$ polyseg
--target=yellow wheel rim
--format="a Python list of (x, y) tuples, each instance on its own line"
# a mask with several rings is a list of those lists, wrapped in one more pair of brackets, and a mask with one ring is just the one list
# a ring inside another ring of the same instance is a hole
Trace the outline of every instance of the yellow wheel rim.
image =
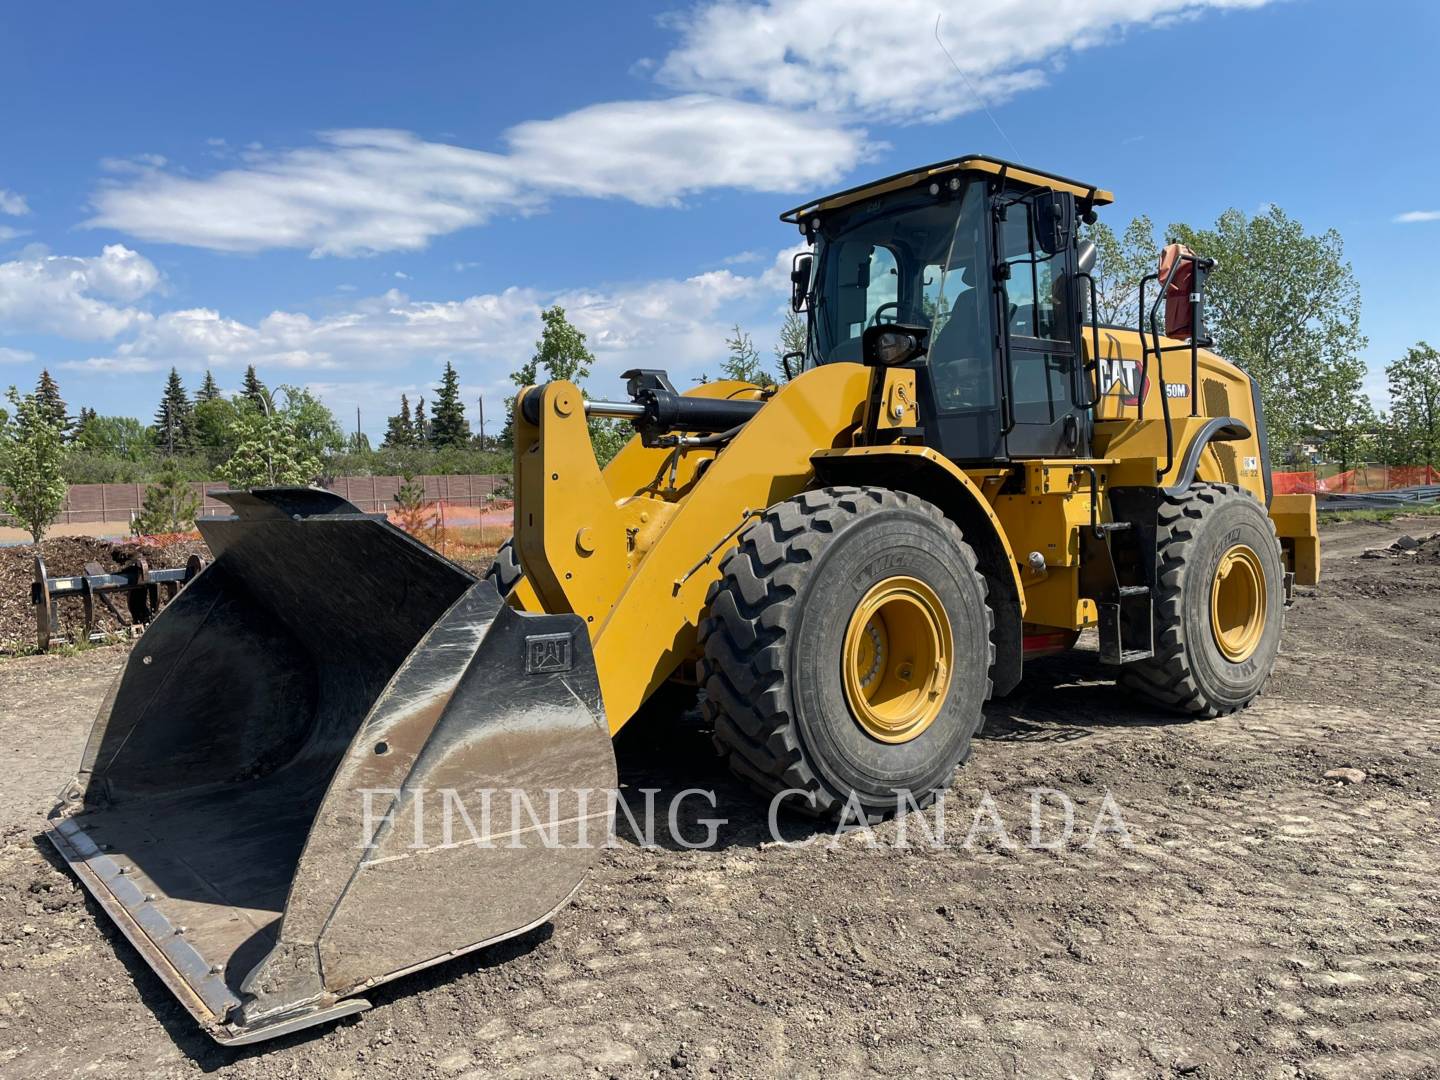
[(937, 595), (925, 582), (908, 576), (894, 576), (877, 583), (863, 597), (849, 619), (843, 646), (844, 691), (853, 716), (866, 733), (884, 743), (905, 743), (920, 736), (939, 714), (949, 689), (953, 667), (953, 640), (950, 622)]
[(1246, 660), (1254, 653), (1263, 634), (1267, 612), (1267, 594), (1263, 567), (1257, 554), (1248, 546), (1238, 544), (1228, 549), (1219, 560), (1212, 584), (1211, 607), (1212, 632), (1218, 646), (1227, 659), (1236, 663)]

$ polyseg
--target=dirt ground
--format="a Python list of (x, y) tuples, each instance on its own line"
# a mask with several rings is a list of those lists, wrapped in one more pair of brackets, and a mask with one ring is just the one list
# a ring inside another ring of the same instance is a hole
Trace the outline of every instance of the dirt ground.
[[(1364, 549), (1435, 531), (1433, 520), (1329, 527), (1324, 534), (1326, 579), (1290, 612), (1281, 660), (1263, 698), (1237, 717), (1185, 725), (1118, 695), (1091, 651), (1035, 662), (1012, 698), (991, 704), (985, 736), (948, 795), (946, 845), (897, 847), (897, 825), (795, 848), (770, 843), (764, 809), (717, 771), (704, 734), (690, 725), (645, 726), (620, 740), (621, 779), (632, 788), (714, 787), (725, 824), (711, 851), (625, 844), (605, 854), (574, 902), (548, 926), (501, 946), (373, 991), (374, 1009), (337, 1025), (235, 1052), (212, 1045), (37, 839), (44, 811), (77, 759), (94, 709), (123, 658), (122, 650), (0, 661), (0, 1074), (13, 1077), (222, 1075), (229, 1077), (733, 1076), (960, 1075), (971, 1077), (1440, 1077), (1440, 562), (1408, 556), (1360, 558)], [(1075, 803), (1076, 836), (1058, 851), (1027, 847), (1031, 788), (1059, 788)], [(992, 827), (973, 845), (962, 844), (986, 797), (1018, 847), (1007, 847)], [(1109, 792), (1131, 841), (1113, 829), (1083, 847)], [(1342, 766), (1366, 773), (1358, 784), (1323, 777)]]

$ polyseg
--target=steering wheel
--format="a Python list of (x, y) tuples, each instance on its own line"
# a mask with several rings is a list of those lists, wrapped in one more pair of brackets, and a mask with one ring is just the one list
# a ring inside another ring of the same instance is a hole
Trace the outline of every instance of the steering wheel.
[(874, 326), (880, 323), (881, 314), (888, 309), (893, 309), (890, 319), (888, 321), (892, 324), (898, 322), (898, 302), (886, 302), (878, 306), (871, 317), (869, 325)]

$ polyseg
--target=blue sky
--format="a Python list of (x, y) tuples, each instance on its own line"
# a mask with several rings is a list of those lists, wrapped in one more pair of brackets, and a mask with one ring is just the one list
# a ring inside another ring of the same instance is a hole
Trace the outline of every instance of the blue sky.
[[(1440, 343), (1440, 313), (1430, 281), (1440, 238), (1440, 127), (1431, 100), (1440, 48), (1440, 5), (1420, 0), (1355, 5), (1334, 0), (778, 0), (687, 4), (251, 3), (29, 4), (0, 7), (0, 385), (32, 386), (42, 365), (52, 369), (71, 407), (149, 416), (172, 363), (193, 389), (208, 366), (228, 389), (253, 362), (266, 380), (314, 386), (343, 421), (378, 435), (402, 392), (427, 395), (446, 359), (457, 364), (468, 401), (481, 394), (497, 418), (509, 371), (532, 351), (541, 305), (564, 303), (599, 354), (592, 393), (616, 395), (626, 366), (668, 367), (681, 383), (719, 359), (729, 325), (740, 322), (768, 355), (783, 314), (787, 258), (797, 238), (775, 215), (807, 197), (920, 163), (978, 150), (1110, 186), (1118, 200), (1104, 217), (1118, 228), (1133, 214), (1207, 224), (1230, 205), (1251, 213), (1274, 201), (1312, 230), (1339, 228), (1363, 290), (1370, 391), (1383, 402), (1383, 366), (1419, 338)], [(945, 43), (965, 73), (958, 76), (932, 37), (937, 14)]]

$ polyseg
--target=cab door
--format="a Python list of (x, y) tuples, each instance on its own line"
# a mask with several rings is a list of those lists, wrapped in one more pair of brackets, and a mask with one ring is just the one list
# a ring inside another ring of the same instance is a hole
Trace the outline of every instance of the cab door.
[(1009, 458), (1068, 457), (1088, 454), (1090, 431), (1089, 411), (1076, 402), (1082, 356), (1079, 346), (1079, 326), (1074, 307), (1075, 213), (1073, 196), (1048, 190), (1018, 199), (1010, 193), (997, 201), (995, 227), (997, 318), (1002, 328), (1006, 451)]

